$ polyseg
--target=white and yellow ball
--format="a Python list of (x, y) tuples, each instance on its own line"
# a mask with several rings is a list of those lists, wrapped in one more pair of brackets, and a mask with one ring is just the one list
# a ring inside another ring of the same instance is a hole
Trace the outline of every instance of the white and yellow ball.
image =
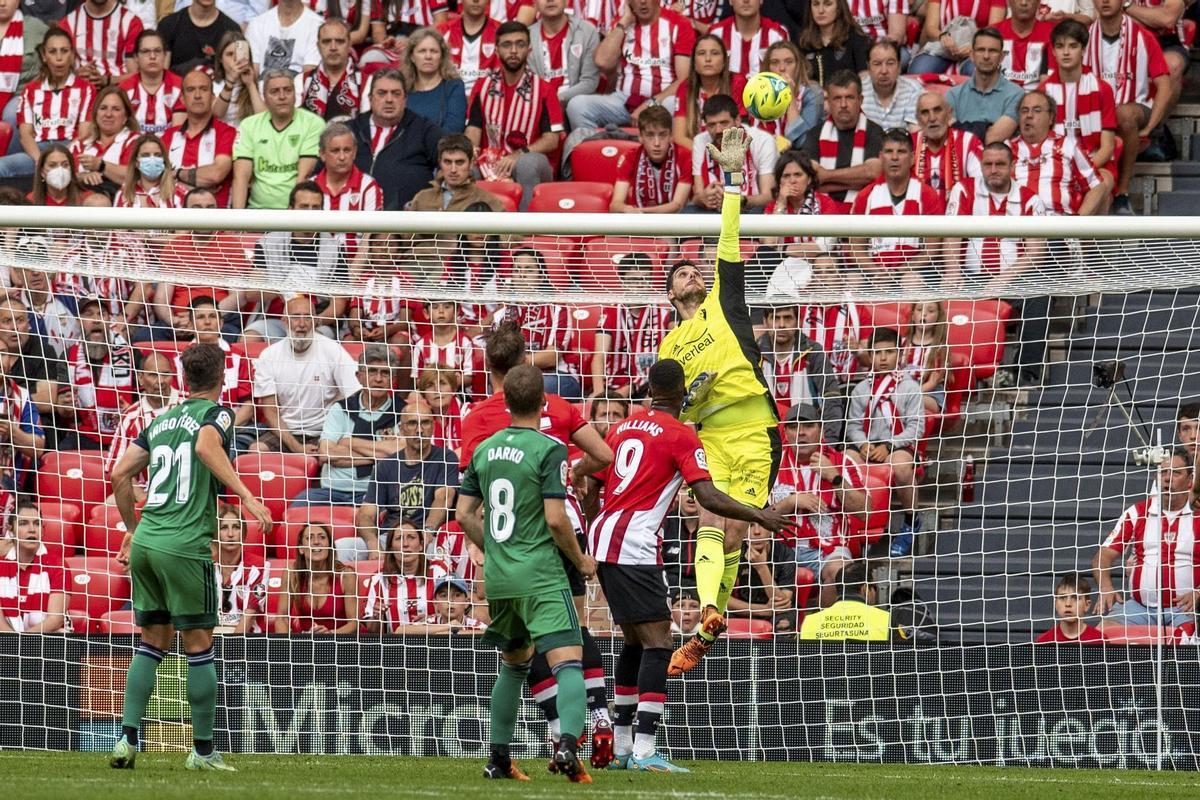
[(787, 81), (776, 73), (763, 71), (752, 76), (747, 82), (743, 92), (743, 105), (751, 116), (764, 121), (773, 121), (783, 116), (787, 111), (793, 99), (792, 91)]

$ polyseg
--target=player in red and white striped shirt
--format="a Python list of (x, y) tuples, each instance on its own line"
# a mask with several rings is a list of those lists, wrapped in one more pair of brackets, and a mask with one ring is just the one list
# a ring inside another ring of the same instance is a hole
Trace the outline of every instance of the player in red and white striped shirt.
[[(905, 130), (893, 129), (884, 135), (880, 157), (883, 173), (878, 181), (859, 192), (854, 201), (851, 214), (858, 215), (935, 216), (945, 213), (943, 203), (937, 192), (912, 176), (914, 158), (912, 138)], [(940, 240), (932, 239), (889, 237), (874, 237), (869, 239), (851, 239), (851, 252), (860, 270), (879, 279), (889, 274), (894, 275), (903, 283), (921, 282), (920, 274), (926, 266), (940, 259)]]
[[(1192, 508), (1193, 462), (1186, 450), (1177, 447), (1159, 468), (1157, 492), (1127, 509), (1094, 557), (1093, 564), (1099, 583), (1099, 610), (1104, 616), (1103, 624), (1178, 626), (1194, 622), (1200, 596), (1200, 517)], [(1127, 571), (1127, 594), (1123, 596), (1112, 583), (1111, 570), (1130, 550), (1133, 569)]]
[(143, 29), (142, 21), (117, 0), (86, 0), (81, 5), (58, 22), (58, 26), (71, 35), (79, 62), (79, 74), (97, 86), (104, 82), (134, 73), (137, 68), (133, 60), (136, 41)]
[(232, 153), (237, 129), (215, 117), (213, 108), (214, 98), (212, 77), (206, 70), (196, 69), (184, 76), (181, 82), (182, 99), (186, 116), (184, 122), (167, 130), (162, 137), (168, 153), (168, 160), (175, 170), (175, 190), (181, 205), (188, 192), (197, 187), (211, 189), (219, 206), (224, 207), (228, 205), (233, 163)]
[(741, 505), (716, 488), (709, 473), (704, 449), (696, 432), (678, 420), (685, 393), (684, 371), (677, 361), (663, 359), (649, 369), (650, 409), (638, 412), (616, 426), (607, 437), (615, 458), (610, 466), (588, 480), (602, 485), (602, 490), (590, 489), (588, 497), (599, 495), (599, 514), (592, 514), (588, 549), (598, 563), (597, 573), (614, 620), (621, 628), (625, 639), (614, 670), (617, 700), (614, 713), (617, 763), (634, 769), (651, 762), (664, 772), (678, 769), (657, 755), (655, 736), (666, 698), (667, 671), (673, 646), (668, 588), (661, 552), (663, 523), (682, 482), (686, 481), (702, 507), (723, 517), (758, 523), (775, 532), (792, 525), (789, 520), (771, 509), (758, 509)]
[[(1014, 157), (1008, 145), (999, 142), (988, 145), (983, 152), (983, 178), (960, 182), (951, 189), (945, 214), (952, 216), (1044, 216), (1046, 212), (1043, 202), (1036, 193), (1027, 188), (1016, 185), (1012, 178)], [(957, 285), (964, 273), (973, 277), (1003, 282), (1039, 263), (1045, 250), (1045, 240), (1037, 238), (1025, 239), (987, 237), (971, 239), (949, 238), (944, 243), (945, 266), (942, 273), (948, 285)]]
[(671, 106), (679, 85), (689, 74), (691, 53), (695, 42), (695, 33), (688, 19), (669, 9), (662, 8), (658, 0), (626, 0), (622, 16), (604, 37), (595, 54), (595, 62), (602, 72), (619, 72), (615, 90), (609, 95), (580, 95), (571, 100), (569, 115), (572, 129), (602, 127), (607, 124), (626, 124), (648, 106), (656, 104)]
[(1117, 174), (1115, 155), (1117, 120), (1116, 106), (1111, 87), (1090, 68), (1082, 64), (1089, 36), (1087, 27), (1074, 20), (1064, 20), (1053, 28), (1052, 40), (1057, 67), (1039, 86), (1056, 104), (1055, 134), (1065, 137), (1075, 137), (1110, 188), (1115, 185)]
[(863, 33), (873, 42), (888, 39), (903, 47), (907, 41), (907, 22), (909, 7), (907, 0), (850, 0), (850, 10)]
[(733, 15), (718, 22), (709, 28), (709, 34), (719, 37), (727, 47), (729, 68), (735, 74), (750, 76), (760, 70), (764, 52), (773, 43), (788, 40), (787, 28), (761, 14), (762, 0), (729, 0)]
[(141, 133), (161, 134), (173, 125), (180, 124), (184, 118), (184, 109), (181, 101), (182, 93), (182, 80), (178, 75), (166, 69), (167, 52), (164, 40), (155, 30), (141, 32), (137, 37), (134, 51), (137, 72), (119, 84), (125, 91), (134, 109)]
[(1010, 145), (1015, 157), (1014, 183), (1038, 194), (1050, 215), (1092, 215), (1106, 213), (1110, 197), (1105, 184), (1099, 179), (1087, 155), (1074, 139), (1060, 138), (1052, 132), (1055, 116), (1054, 102), (1043, 92), (1037, 90), (1026, 93), (1018, 108), (1020, 135), (1012, 140)]
[[(325, 210), (344, 211), (371, 211), (382, 210), (384, 204), (382, 190), (374, 179), (360, 170), (355, 163), (357, 152), (357, 140), (352, 130), (342, 122), (329, 123), (319, 138), (319, 156), (325, 168), (313, 179), (323, 192)], [(344, 243), (347, 261), (353, 265), (367, 256), (366, 247), (360, 247), (362, 233), (337, 233), (338, 238)]]
[(496, 34), (502, 21), (490, 17), (488, 0), (460, 0), (460, 15), (439, 25), (438, 29), (445, 39), (453, 61), (458, 67), (460, 76), (464, 83), (467, 97), (471, 99), (476, 82), (498, 65), (496, 54)]
[[(136, 371), (140, 398), (122, 414), (104, 460), (105, 473), (109, 475), (129, 446), (154, 419), (180, 402), (183, 396), (171, 385), (176, 376), (172, 358), (162, 353), (152, 352), (142, 359)], [(135, 481), (135, 494), (144, 490), (146, 476), (143, 472)]]
[(1139, 149), (1139, 139), (1146, 137), (1166, 119), (1174, 91), (1168, 67), (1156, 36), (1125, 13), (1122, 0), (1096, 0), (1097, 20), (1089, 27), (1089, 41), (1083, 63), (1094, 71), (1112, 88), (1117, 108), (1117, 135), (1123, 142), (1115, 191), (1114, 210), (1119, 214), (1133, 214), (1128, 197), (1128, 188)]

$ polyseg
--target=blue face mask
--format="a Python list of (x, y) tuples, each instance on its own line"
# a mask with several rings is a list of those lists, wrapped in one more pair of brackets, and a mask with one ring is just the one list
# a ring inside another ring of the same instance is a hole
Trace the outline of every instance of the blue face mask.
[(160, 156), (143, 156), (138, 158), (138, 166), (140, 174), (148, 179), (153, 180), (159, 178), (165, 170), (165, 160)]

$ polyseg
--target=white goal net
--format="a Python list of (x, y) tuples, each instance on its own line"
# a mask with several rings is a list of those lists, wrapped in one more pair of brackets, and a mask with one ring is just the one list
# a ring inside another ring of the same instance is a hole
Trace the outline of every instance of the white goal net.
[[(151, 419), (184, 397), (178, 356), (198, 340), (227, 351), (224, 403), (235, 415), (234, 468), (273, 513), (269, 534), (223, 498), (213, 553), (219, 597), (217, 748), (226, 751), (487, 756), (487, 704), (497, 657), (478, 642), (488, 620), (482, 561), (453, 520), (465, 414), (492, 392), (483, 348), (500, 321), (515, 321), (546, 384), (603, 434), (646, 399), (646, 372), (674, 319), (665, 284), (672, 265), (690, 259), (712, 279), (718, 220), (584, 215), (59, 210), (0, 208), (0, 379), (0, 493), (6, 537), (0, 553), (0, 643), (0, 748), (109, 750), (119, 733), (124, 676), (137, 641), (130, 578), (115, 558), (126, 531), (112, 498), (111, 468)], [(744, 293), (781, 423), (783, 455), (770, 500), (798, 520), (797, 533), (780, 538), (752, 529), (730, 608), (730, 633), (697, 670), (671, 682), (659, 746), (669, 757), (1196, 769), (1200, 742), (1195, 592), (1200, 589), (1200, 536), (1195, 459), (1200, 420), (1198, 247), (1194, 227), (1174, 220), (817, 217), (787, 220), (743, 217)], [(694, 571), (695, 502), (683, 493), (665, 521), (663, 549), (676, 631), (685, 636), (698, 624)], [(191, 746), (185, 658), (176, 653), (162, 663), (142, 738), (149, 749)], [(612, 699), (612, 660), (621, 643), (598, 584), (589, 584), (583, 621), (599, 643), (606, 684), (589, 668), (592, 701)], [(835, 605), (861, 600), (889, 612), (871, 643), (810, 637)], [(514, 757), (548, 756), (548, 727), (532, 694), (526, 694)], [(834, 487), (809, 465), (819, 452), (847, 459), (845, 487)], [(863, 569), (869, 590), (834, 577), (850, 565)]]

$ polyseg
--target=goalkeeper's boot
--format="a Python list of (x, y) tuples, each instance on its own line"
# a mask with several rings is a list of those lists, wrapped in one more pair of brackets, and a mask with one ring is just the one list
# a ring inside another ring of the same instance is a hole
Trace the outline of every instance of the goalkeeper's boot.
[(668, 669), (668, 676), (678, 676), (696, 667), (711, 648), (718, 637), (726, 631), (725, 617), (712, 605), (705, 608), (700, 631), (673, 653)]
[(611, 722), (605, 719), (599, 719), (594, 724), (591, 736), (591, 750), (590, 763), (596, 769), (606, 769), (613, 760), (614, 756), (614, 734)]
[(614, 754), (613, 759), (606, 769), (612, 771), (617, 771), (630, 769), (630, 762), (632, 758), (632, 754)]
[(584, 765), (578, 756), (578, 742), (565, 733), (563, 739), (554, 756), (554, 760), (558, 773), (565, 775), (573, 783), (580, 783), (589, 784), (593, 782)]
[(126, 735), (123, 734), (117, 741), (110, 755), (109, 762), (111, 768), (118, 769), (134, 769), (137, 751), (137, 748), (130, 743)]
[(518, 768), (515, 762), (509, 761), (507, 767), (494, 761), (489, 761), (484, 770), (484, 775), (485, 779), (510, 779), (518, 781), (529, 781), (530, 777)]
[(224, 771), (222, 772), (237, 772), (236, 768), (224, 762), (222, 755), (214, 750), (210, 755), (202, 755), (194, 750), (189, 753), (185, 762), (186, 769), (191, 770)]
[(645, 758), (630, 757), (628, 769), (636, 771), (642, 771), (666, 773), (690, 773), (689, 769), (674, 764), (668, 761), (656, 751)]

